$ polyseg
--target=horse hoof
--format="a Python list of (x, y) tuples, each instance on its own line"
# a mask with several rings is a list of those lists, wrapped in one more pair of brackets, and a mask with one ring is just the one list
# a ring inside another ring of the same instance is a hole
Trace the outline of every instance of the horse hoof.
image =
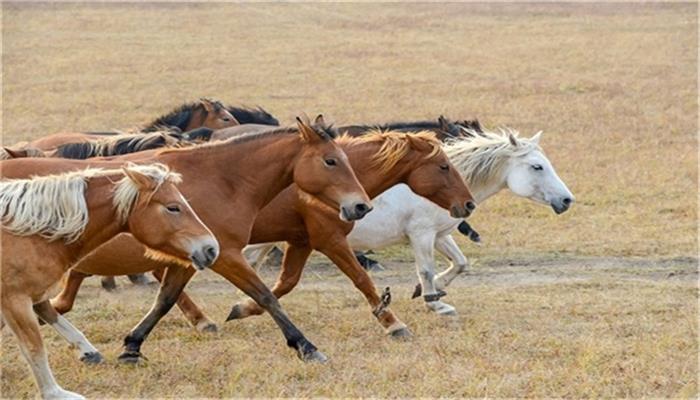
[(158, 282), (150, 279), (144, 274), (137, 274), (135, 275), (128, 275), (129, 280), (135, 285), (138, 286), (149, 286), (153, 284), (157, 284)]
[(450, 309), (452, 310), (438, 311), (437, 313), (438, 315), (445, 316), (456, 316), (457, 314), (456, 310), (454, 309)]
[(201, 332), (208, 333), (214, 333), (218, 332), (218, 327), (215, 323), (211, 322), (203, 322), (197, 325), (197, 330)]
[(112, 277), (104, 277), (101, 282), (101, 285), (106, 291), (111, 292), (116, 290), (117, 288), (116, 282), (114, 278)]
[(135, 365), (148, 360), (139, 352), (127, 351), (123, 353), (118, 357), (118, 362), (124, 364)]
[(83, 354), (80, 358), (80, 362), (81, 361), (86, 364), (98, 364), (102, 362), (104, 360), (102, 356), (99, 352), (89, 352), (91, 353), (87, 353)]
[(236, 319), (240, 319), (243, 317), (242, 312), (241, 305), (237, 304), (232, 307), (232, 308), (231, 312), (229, 314), (226, 319), (226, 322)]
[(390, 331), (390, 335), (392, 339), (400, 340), (409, 338), (413, 336), (409, 329), (406, 327), (404, 327), (391, 332)]
[(307, 353), (302, 356), (302, 360), (309, 363), (314, 362), (321, 363), (321, 364), (325, 363), (329, 360), (327, 356), (326, 356), (318, 350), (314, 350), (313, 352)]
[(413, 299), (421, 296), (422, 294), (422, 287), (421, 283), (418, 283), (415, 287), (414, 291), (411, 298)]

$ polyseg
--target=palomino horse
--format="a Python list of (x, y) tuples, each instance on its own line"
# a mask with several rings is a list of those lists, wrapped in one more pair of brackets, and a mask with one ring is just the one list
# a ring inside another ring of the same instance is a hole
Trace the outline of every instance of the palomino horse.
[[(192, 261), (199, 270), (210, 266), (218, 257), (219, 247), (213, 235), (192, 210), (175, 185), (182, 179), (160, 164), (135, 166), (131, 165), (119, 170), (89, 169), (58, 175), (0, 181), (0, 213), (5, 234), (2, 241), (2, 317), (16, 336), (23, 354), (32, 371), (43, 398), (79, 399), (84, 397), (62, 389), (56, 382), (49, 366), (35, 313), (80, 351), (80, 359), (89, 362), (100, 362), (102, 357), (82, 333), (63, 317), (57, 314), (46, 299), (47, 291), (57, 283), (73, 263), (121, 232), (130, 232), (133, 237), (146, 246), (148, 255), (175, 260), (187, 266)], [(35, 159), (14, 160), (13, 168), (32, 173)], [(52, 164), (61, 164), (63, 160), (51, 160)]]
[[(358, 263), (346, 241), (345, 237), (352, 228), (352, 224), (338, 219), (337, 214), (332, 208), (318, 202), (309, 201), (308, 196), (293, 184), (281, 193), (259, 213), (252, 230), (251, 243), (287, 241), (289, 245), (280, 275), (272, 291), (278, 297), (285, 295), (299, 282), (305, 262), (313, 249), (320, 251), (330, 258), (352, 281), (365, 296), (375, 316), (387, 333), (395, 337), (406, 336), (409, 332), (405, 325), (389, 310), (387, 302), (380, 298), (371, 279)], [(367, 134), (359, 138), (343, 137), (337, 141), (344, 150), (358, 178), (369, 195), (373, 197), (390, 187), (402, 182), (407, 184), (417, 193), (445, 209), (452, 210), (453, 216), (464, 217), (472, 211), (471, 195), (456, 170), (448, 161), (433, 133), (425, 132), (413, 135), (396, 132)], [(197, 326), (203, 318), (201, 312), (183, 291), (177, 303), (193, 325)], [(250, 300), (234, 307), (228, 319), (234, 319), (262, 313), (262, 309)], [(73, 282), (69, 282), (60, 297), (65, 301), (73, 301), (78, 287)], [(70, 276), (73, 281), (80, 278)]]
[[(202, 98), (200, 101), (183, 105), (169, 113), (154, 120), (139, 131), (144, 132), (166, 131), (187, 132), (196, 128), (204, 127), (216, 130), (232, 126), (238, 125), (238, 122), (220, 102)], [(55, 150), (60, 144), (82, 142), (98, 140), (107, 136), (119, 134), (119, 132), (89, 132), (83, 133), (67, 132), (49, 135), (36, 140), (10, 146), (14, 150), (20, 150), (24, 148), (30, 148), (46, 151)]]
[[(314, 125), (298, 119), (298, 128), (282, 128), (266, 133), (241, 136), (224, 141), (180, 149), (141, 152), (115, 158), (114, 162), (135, 161), (155, 161), (162, 162), (180, 171), (185, 179), (181, 189), (199, 215), (215, 234), (222, 247), (221, 255), (211, 269), (227, 279), (267, 310), (281, 329), (289, 346), (295, 349), (302, 360), (324, 360), (325, 356), (292, 324), (275, 297), (246, 262), (241, 250), (249, 241), (251, 231), (257, 213), (286, 187), (294, 183), (312, 199), (336, 210), (336, 214), (348, 220), (359, 219), (370, 210), (369, 199), (357, 180), (344, 153), (333, 140), (335, 132), (326, 128), (320, 115)], [(73, 271), (91, 274), (104, 274), (105, 269), (120, 268), (122, 274), (140, 272), (167, 267), (164, 279), (167, 283), (163, 287), (149, 315), (125, 338), (125, 351), (119, 358), (125, 362), (137, 362), (140, 356), (140, 346), (152, 329), (152, 324), (168, 312), (194, 272), (171, 263), (158, 263), (141, 256), (142, 246), (128, 235), (121, 235), (76, 264)]]
[[(408, 186), (401, 184), (393, 187), (373, 200), (374, 211), (356, 224), (347, 238), (353, 249), (379, 249), (408, 240), (413, 248), (419, 282), (414, 297), (422, 295), (428, 309), (442, 315), (451, 315), (456, 313), (454, 306), (441, 301), (446, 286), (468, 267), (467, 260), (451, 235), (462, 221), (454, 218), (430, 202), (412, 192)], [(515, 194), (552, 207), (557, 214), (565, 212), (574, 202), (574, 197), (559, 177), (539, 146), (540, 133), (529, 139), (518, 138), (515, 131), (507, 131), (499, 133), (470, 131), (468, 136), (448, 142), (443, 148), (451, 161), (469, 186), (478, 205), (503, 189), (508, 188)], [(451, 261), (451, 266), (441, 274), (436, 274), (434, 255), (435, 249)], [(250, 260), (262, 257), (260, 253), (269, 249), (270, 245), (256, 245), (246, 248), (246, 257)]]

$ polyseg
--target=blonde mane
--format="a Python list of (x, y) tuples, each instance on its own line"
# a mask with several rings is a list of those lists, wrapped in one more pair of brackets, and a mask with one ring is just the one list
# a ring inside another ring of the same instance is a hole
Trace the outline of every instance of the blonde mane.
[[(503, 128), (496, 132), (478, 132), (467, 130), (471, 137), (465, 137), (451, 140), (442, 147), (452, 163), (464, 178), (468, 185), (484, 185), (492, 179), (502, 175), (510, 158), (523, 156), (535, 150), (541, 150), (539, 146), (528, 139), (518, 138), (518, 131), (508, 128)], [(516, 142), (515, 147), (511, 142), (511, 137)]]
[(373, 130), (361, 136), (355, 137), (347, 135), (343, 135), (336, 140), (339, 144), (344, 144), (352, 146), (364, 143), (381, 142), (382, 144), (379, 150), (373, 155), (372, 164), (382, 173), (386, 173), (408, 154), (411, 148), (411, 143), (409, 137), (424, 142), (430, 146), (431, 150), (425, 157), (426, 159), (434, 157), (442, 151), (439, 141), (434, 133), (430, 131), (423, 131), (415, 133), (407, 133), (396, 131), (387, 131)]
[[(50, 241), (63, 238), (67, 243), (75, 241), (82, 235), (89, 220), (87, 203), (85, 197), (89, 179), (97, 177), (123, 176), (114, 186), (113, 202), (120, 223), (125, 223), (138, 197), (140, 191), (136, 183), (126, 176), (123, 170), (109, 170), (89, 168), (84, 170), (27, 179), (13, 179), (0, 181), (0, 210), (2, 229), (18, 236), (40, 235)], [(157, 182), (158, 187), (165, 181), (180, 182), (180, 174), (172, 173), (164, 164), (152, 164), (150, 165), (131, 165), (127, 168), (151, 177)]]

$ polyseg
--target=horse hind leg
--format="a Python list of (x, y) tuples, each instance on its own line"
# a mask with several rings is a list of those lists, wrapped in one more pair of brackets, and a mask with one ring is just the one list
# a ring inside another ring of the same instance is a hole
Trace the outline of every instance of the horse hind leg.
[(51, 300), (51, 305), (55, 311), (61, 314), (66, 313), (71, 310), (76, 298), (77, 294), (82, 283), (85, 278), (91, 276), (71, 269), (68, 274), (65, 275), (62, 284), (63, 286), (61, 292)]
[(436, 250), (451, 261), (451, 266), (446, 270), (436, 276), (433, 281), (435, 286), (438, 291), (444, 290), (457, 276), (465, 271), (468, 267), (468, 261), (451, 235), (448, 235), (437, 238), (435, 245)]
[[(183, 290), (177, 300), (176, 304), (191, 325), (197, 330), (201, 332), (208, 332), (213, 333), (218, 331), (218, 327), (192, 300), (187, 293)], [(160, 268), (152, 271), (152, 273), (157, 280), (162, 283), (164, 274), (164, 268)]]
[(42, 320), (56, 330), (68, 343), (77, 348), (80, 354), (80, 360), (87, 364), (97, 364), (102, 362), (103, 358), (99, 352), (87, 339), (82, 332), (76, 328), (65, 318), (57, 313), (48, 300), (42, 302), (34, 305), (34, 311)]
[(47, 356), (40, 333), (38, 321), (32, 309), (32, 301), (28, 296), (3, 296), (2, 303), (2, 314), (7, 324), (18, 339), (20, 349), (22, 354), (32, 370), (35, 380), (44, 399), (84, 399), (84, 397), (76, 393), (65, 390), (58, 385), (53, 375), (49, 365)]

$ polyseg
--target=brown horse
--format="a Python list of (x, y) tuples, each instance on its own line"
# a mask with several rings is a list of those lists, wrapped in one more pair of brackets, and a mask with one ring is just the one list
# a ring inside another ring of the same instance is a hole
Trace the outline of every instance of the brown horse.
[[(409, 335), (408, 329), (388, 308), (388, 303), (380, 298), (371, 279), (356, 260), (345, 237), (352, 230), (353, 224), (339, 220), (334, 210), (321, 203), (308, 200), (308, 196), (293, 184), (281, 193), (259, 213), (253, 228), (250, 243), (259, 243), (285, 241), (289, 243), (282, 270), (273, 291), (278, 298), (292, 290), (299, 280), (306, 260), (313, 249), (320, 251), (331, 259), (353, 282), (366, 298), (374, 314), (387, 333), (397, 337)], [(374, 197), (395, 184), (406, 183), (415, 192), (443, 207), (452, 210), (453, 215), (464, 217), (474, 209), (471, 195), (459, 175), (449, 162), (433, 133), (425, 132), (412, 135), (396, 132), (373, 133), (356, 139), (347, 137), (339, 139), (339, 143), (345, 151), (358, 178), (369, 195)], [(194, 326), (211, 329), (212, 323), (189, 298), (186, 294), (182, 293), (177, 304)], [(63, 310), (70, 308), (82, 278), (76, 274), (72, 274), (66, 287), (54, 303)], [(262, 309), (252, 302), (248, 301), (234, 306), (228, 319), (234, 319), (262, 313)], [(158, 317), (150, 315), (143, 319), (156, 323)], [(134, 261), (121, 259), (120, 262), (130, 263)], [(237, 134), (238, 127), (229, 130)], [(162, 274), (156, 273), (157, 278), (162, 279)], [(167, 276), (163, 286), (168, 287)]]
[[(171, 112), (154, 120), (138, 131), (145, 132), (166, 131), (187, 132), (200, 127), (204, 127), (216, 130), (232, 126), (238, 125), (238, 122), (228, 110), (218, 101), (202, 98), (199, 102), (184, 104)], [(102, 139), (107, 135), (112, 136), (120, 132), (93, 132), (77, 133), (66, 132), (49, 135), (30, 142), (10, 146), (14, 150), (20, 150), (26, 147), (46, 151), (52, 151), (62, 144), (86, 142)]]
[[(184, 179), (181, 189), (201, 218), (210, 228), (221, 244), (222, 252), (212, 269), (227, 279), (267, 310), (281, 329), (289, 346), (295, 349), (302, 360), (324, 360), (325, 356), (295, 327), (285, 314), (276, 298), (247, 263), (241, 252), (249, 240), (256, 213), (293, 182), (312, 199), (340, 211), (341, 217), (351, 220), (360, 218), (371, 209), (368, 198), (354, 174), (343, 151), (333, 140), (335, 132), (326, 128), (320, 115), (313, 127), (306, 121), (298, 120), (298, 128), (282, 128), (261, 134), (247, 135), (220, 142), (180, 149), (142, 152), (114, 158), (116, 163), (130, 160), (162, 162), (182, 172)], [(89, 274), (105, 275), (105, 269), (122, 268), (117, 272), (110, 272), (106, 274), (126, 274), (146, 271), (166, 266), (165, 279), (168, 283), (164, 286), (149, 315), (163, 316), (167, 313), (192, 275), (192, 271), (172, 263), (156, 263), (143, 257), (135, 263), (124, 262), (134, 255), (142, 253), (142, 246), (128, 235), (122, 235), (94, 252), (87, 258), (77, 263), (74, 270)], [(152, 328), (148, 320), (143, 320), (125, 339), (125, 351), (119, 358), (125, 362), (137, 362), (140, 356), (140, 345)], [(65, 160), (76, 168), (83, 166), (85, 162)], [(10, 170), (14, 160), (4, 161), (3, 170)]]
[[(101, 355), (74, 326), (55, 312), (46, 299), (47, 293), (60, 279), (73, 263), (121, 232), (128, 232), (149, 249), (148, 254), (175, 260), (189, 266), (189, 258), (200, 269), (210, 266), (218, 256), (219, 248), (216, 239), (192, 210), (175, 185), (181, 178), (160, 164), (138, 166), (132, 165), (119, 170), (90, 169), (51, 176), (0, 181), (0, 212), (4, 233), (2, 243), (2, 317), (16, 336), (23, 354), (31, 368), (43, 398), (83, 398), (78, 394), (61, 389), (53, 377), (43, 345), (35, 312), (70, 343), (79, 349), (82, 361), (99, 363)], [(13, 168), (31, 173), (36, 160), (24, 159), (15, 162)], [(62, 160), (51, 160), (55, 164), (61, 164)]]

